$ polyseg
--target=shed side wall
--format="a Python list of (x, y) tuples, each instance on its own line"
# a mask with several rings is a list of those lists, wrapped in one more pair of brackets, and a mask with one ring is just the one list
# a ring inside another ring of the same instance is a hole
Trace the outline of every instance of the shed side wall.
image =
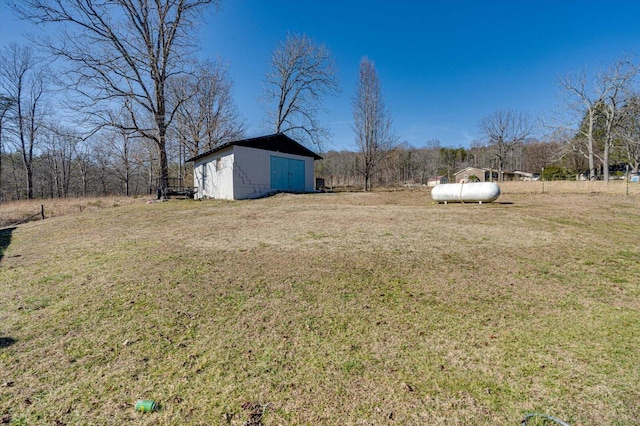
[(205, 198), (226, 199), (230, 200), (234, 199), (233, 184), (233, 171), (234, 157), (233, 152), (227, 151), (202, 158), (194, 162), (194, 182), (198, 189), (193, 198), (200, 199)]

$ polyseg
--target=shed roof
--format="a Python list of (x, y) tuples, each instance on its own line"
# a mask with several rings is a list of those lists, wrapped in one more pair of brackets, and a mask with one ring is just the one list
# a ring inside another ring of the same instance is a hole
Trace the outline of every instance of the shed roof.
[(271, 151), (303, 156), (314, 158), (315, 161), (323, 158), (289, 137), (282, 133), (263, 136), (227, 142), (211, 150), (195, 156), (188, 159), (187, 162), (194, 161), (223, 150), (232, 146), (240, 146)]

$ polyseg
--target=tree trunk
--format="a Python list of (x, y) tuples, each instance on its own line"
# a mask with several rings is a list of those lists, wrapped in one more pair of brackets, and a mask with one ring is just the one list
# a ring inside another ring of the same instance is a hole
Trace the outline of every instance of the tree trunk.
[(27, 199), (31, 200), (32, 198), (33, 200), (33, 172), (31, 163), (26, 163), (25, 166), (26, 173), (27, 193)]
[(167, 198), (168, 182), (168, 160), (166, 150), (166, 144), (165, 137), (164, 134), (158, 142), (158, 147), (160, 162), (160, 167), (159, 186), (163, 198)]
[(608, 143), (606, 143), (604, 148), (602, 164), (603, 174), (603, 178), (605, 182), (608, 182), (610, 178), (609, 169), (609, 155), (610, 147)]
[(4, 200), (4, 195), (2, 183), (2, 151), (3, 153), (2, 144), (2, 118), (4, 117), (0, 117), (0, 202), (1, 204)]
[(125, 136), (123, 150), (123, 159), (125, 170), (124, 182), (125, 186), (125, 196), (128, 197), (130, 196), (130, 174), (129, 151), (129, 143), (128, 138), (129, 137)]
[(594, 155), (593, 148), (593, 142), (591, 138), (589, 141), (588, 152), (589, 174), (589, 180), (591, 181), (595, 181), (596, 179), (596, 172)]

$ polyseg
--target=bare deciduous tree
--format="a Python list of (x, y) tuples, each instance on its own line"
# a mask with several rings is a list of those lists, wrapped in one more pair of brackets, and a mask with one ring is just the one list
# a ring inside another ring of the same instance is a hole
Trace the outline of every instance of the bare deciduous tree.
[[(598, 116), (597, 108), (605, 93), (593, 93), (592, 89), (588, 85), (586, 73), (580, 75), (572, 77), (566, 76), (560, 81), (560, 85), (568, 94), (568, 99), (567, 104), (569, 111), (581, 115), (580, 119), (582, 120), (577, 137), (572, 135), (566, 142), (572, 150), (576, 151), (583, 155), (588, 160), (589, 166), (589, 179), (594, 181), (597, 177), (595, 163), (596, 156), (595, 147), (596, 146), (595, 135), (596, 123)], [(567, 127), (572, 126), (569, 123)]]
[(0, 203), (4, 200), (3, 194), (2, 175), (2, 166), (3, 144), (3, 127), (5, 120), (9, 118), (9, 114), (13, 109), (15, 105), (15, 100), (8, 96), (0, 94)]
[(186, 149), (189, 155), (193, 156), (214, 148), (224, 142), (242, 137), (244, 133), (244, 121), (240, 116), (232, 97), (231, 84), (225, 68), (219, 64), (208, 61), (199, 65), (196, 73), (171, 80), (170, 85), (171, 98), (177, 101), (184, 100), (176, 110), (175, 131), (177, 139)]
[(523, 145), (523, 170), (534, 173), (541, 173), (542, 169), (555, 162), (558, 158), (562, 149), (559, 143), (551, 142), (542, 142), (536, 140), (532, 141), (529, 141)]
[(46, 159), (48, 172), (51, 180), (48, 184), (50, 188), (50, 197), (65, 198), (69, 196), (70, 185), (72, 174), (72, 167), (76, 151), (76, 146), (81, 140), (80, 136), (71, 130), (54, 123), (50, 123), (45, 130), (43, 140), (44, 150), (43, 155)]
[[(101, 1), (69, 0), (24, 0), (11, 3), (18, 16), (38, 24), (59, 24), (56, 40), (45, 43), (47, 48), (54, 54), (65, 59), (70, 65), (64, 76), (67, 85), (77, 91), (85, 111), (90, 111), (100, 125), (116, 125), (100, 112), (127, 105), (131, 106), (130, 115), (134, 130), (142, 136), (155, 142), (159, 158), (161, 188), (166, 189), (168, 179), (167, 140), (167, 130), (180, 103), (176, 101), (171, 107), (167, 101), (167, 83), (170, 78), (183, 72), (186, 56), (190, 51), (194, 24), (208, 5), (218, 5), (219, 0), (160, 0), (152, 1), (126, 0)], [(138, 111), (144, 111), (144, 116), (139, 116)]]
[(318, 175), (324, 177), (326, 187), (332, 189), (336, 186), (340, 186), (350, 188), (356, 184), (357, 173), (355, 167), (355, 159), (357, 154), (352, 151), (330, 151), (324, 154), (322, 162), (316, 162), (318, 165)]
[(420, 182), (421, 176), (418, 172), (417, 153), (417, 149), (405, 141), (397, 145), (389, 154), (386, 159), (383, 173), (386, 175), (386, 180), (396, 186), (409, 185), (415, 184)]
[(89, 187), (93, 177), (91, 173), (92, 159), (92, 155), (94, 151), (95, 138), (88, 138), (90, 139), (82, 140), (75, 148), (75, 165), (80, 175), (80, 183), (78, 192), (81, 197), (86, 197), (88, 194)]
[(499, 179), (502, 180), (505, 162), (510, 152), (514, 150), (517, 145), (522, 143), (533, 133), (533, 122), (527, 114), (507, 110), (505, 111), (495, 111), (482, 118), (479, 123), (479, 129), (481, 134), (486, 138), (489, 145), (493, 149), (493, 154), (497, 161)]
[(602, 103), (602, 114), (604, 130), (604, 145), (602, 162), (604, 178), (605, 182), (609, 180), (609, 167), (610, 151), (613, 147), (616, 134), (616, 129), (620, 124), (621, 107), (624, 101), (624, 96), (629, 84), (633, 79), (637, 72), (636, 68), (627, 60), (620, 60), (614, 64), (602, 78), (603, 92), (605, 92), (605, 96)]
[(431, 139), (426, 142), (424, 148), (420, 149), (416, 152), (416, 159), (417, 167), (420, 178), (420, 183), (424, 184), (428, 183), (429, 178), (436, 177), (438, 173), (441, 143), (439, 139)]
[(291, 34), (272, 52), (271, 65), (264, 86), (264, 99), (268, 105), (268, 116), (276, 133), (287, 133), (296, 138), (302, 143), (313, 144), (320, 148), (328, 136), (330, 131), (320, 123), (318, 116), (323, 111), (322, 102), (327, 95), (336, 95), (340, 91), (334, 63), (328, 49), (323, 44), (319, 45), (305, 35)]
[[(568, 93), (567, 103), (569, 111), (574, 113), (574, 118), (581, 120), (576, 136), (567, 141), (573, 150), (578, 151), (588, 159), (589, 165), (589, 179), (594, 181), (597, 177), (596, 170), (596, 158), (601, 163), (605, 180), (609, 179), (609, 153), (614, 141), (614, 135), (619, 113), (622, 96), (630, 83), (636, 75), (636, 68), (628, 60), (619, 60), (605, 72), (600, 72), (591, 83), (586, 72), (572, 77), (566, 76), (560, 82), (561, 87)], [(601, 135), (602, 141), (598, 140)], [(601, 142), (600, 147), (597, 142)]]
[(361, 163), (358, 170), (364, 177), (364, 191), (371, 190), (371, 179), (374, 175), (381, 161), (397, 144), (398, 138), (393, 131), (391, 115), (384, 102), (381, 90), (379, 78), (373, 62), (364, 56), (360, 62), (359, 77), (356, 88), (356, 92), (352, 101), (353, 108), (354, 128), (356, 135), (356, 142), (361, 154)]
[(44, 110), (45, 74), (41, 64), (41, 59), (36, 56), (31, 48), (12, 44), (3, 49), (0, 55), (0, 88), (11, 98), (15, 100), (15, 115), (7, 129), (12, 137), (12, 141), (21, 156), (25, 172), (26, 194), (28, 199), (33, 199), (33, 168), (34, 152), (42, 124)]

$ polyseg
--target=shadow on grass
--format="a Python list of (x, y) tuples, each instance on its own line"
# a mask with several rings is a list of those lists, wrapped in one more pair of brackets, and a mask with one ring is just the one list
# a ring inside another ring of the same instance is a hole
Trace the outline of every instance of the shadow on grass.
[(0, 349), (8, 347), (12, 345), (16, 342), (16, 340), (10, 337), (0, 337)]
[(4, 254), (5, 251), (8, 247), (11, 241), (12, 232), (17, 228), (13, 227), (10, 227), (8, 228), (0, 229), (0, 262), (2, 261)]

